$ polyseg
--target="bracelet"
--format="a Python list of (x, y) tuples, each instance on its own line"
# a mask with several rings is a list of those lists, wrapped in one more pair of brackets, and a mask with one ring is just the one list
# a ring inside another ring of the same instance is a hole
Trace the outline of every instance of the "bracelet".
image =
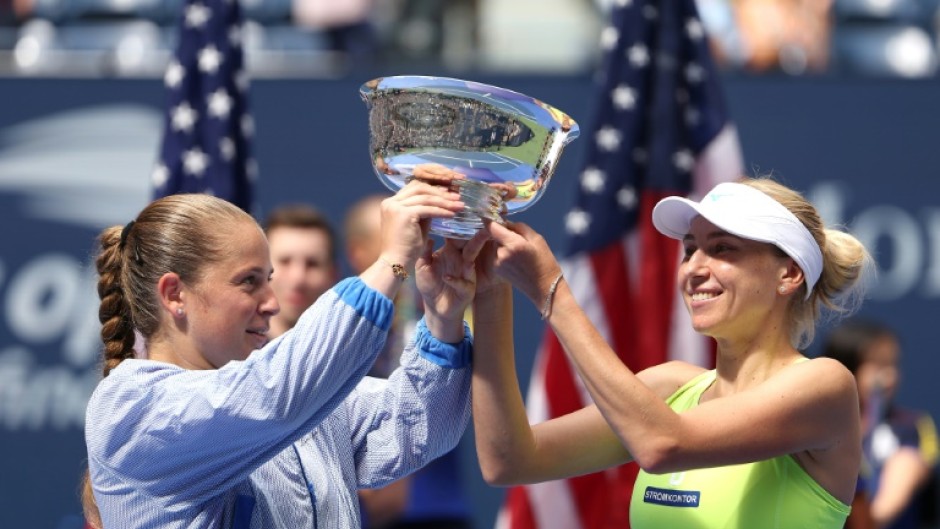
[(409, 273), (402, 264), (389, 262), (388, 260), (381, 256), (379, 256), (379, 260), (384, 263), (390, 266), (395, 277), (396, 277), (404, 281), (409, 278)]
[(542, 320), (546, 320), (551, 314), (553, 297), (559, 283), (563, 278), (563, 272), (560, 272), (551, 285), (544, 301), (540, 314)]

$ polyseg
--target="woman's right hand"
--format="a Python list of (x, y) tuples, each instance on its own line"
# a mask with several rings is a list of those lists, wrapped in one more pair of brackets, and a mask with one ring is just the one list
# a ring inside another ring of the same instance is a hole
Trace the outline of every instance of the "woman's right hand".
[(382, 227), (381, 258), (390, 263), (402, 264), (406, 269), (411, 269), (424, 250), (431, 218), (451, 218), (464, 207), (459, 195), (445, 185), (433, 185), (417, 180), (412, 180), (394, 195), (382, 201), (381, 207)]
[[(492, 268), (498, 276), (508, 281), (522, 292), (537, 306), (542, 303), (553, 281), (561, 272), (561, 268), (544, 238), (526, 224), (507, 222), (503, 224), (487, 221), (484, 228), (495, 243), (495, 256), (492, 260)], [(478, 294), (486, 273), (478, 270)], [(481, 251), (481, 259), (488, 257)]]

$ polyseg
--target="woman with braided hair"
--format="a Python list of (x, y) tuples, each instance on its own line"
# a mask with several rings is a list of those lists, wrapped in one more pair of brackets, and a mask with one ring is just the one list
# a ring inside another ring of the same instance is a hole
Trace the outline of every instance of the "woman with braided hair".
[[(107, 528), (237, 528), (360, 527), (356, 489), (383, 485), (418, 468), (457, 445), (469, 417), (469, 356), (471, 343), (462, 318), (474, 291), (473, 255), (451, 243), (434, 252), (427, 239), (429, 219), (450, 217), (464, 205), (446, 188), (415, 181), (382, 203), (382, 256), (361, 275), (341, 281), (305, 312), (292, 330), (268, 342), (269, 319), (280, 310), (269, 283), (272, 267), (265, 235), (253, 218), (228, 202), (206, 195), (174, 195), (152, 202), (128, 226), (107, 228), (100, 236), (101, 249), (97, 259), (105, 375), (89, 401), (86, 424), (88, 467), (84, 500), (88, 521)], [(403, 366), (387, 380), (362, 379), (383, 345), (392, 317), (392, 301), (405, 273), (412, 265), (427, 311), (402, 359)], [(135, 333), (146, 342), (145, 358), (134, 357)]]

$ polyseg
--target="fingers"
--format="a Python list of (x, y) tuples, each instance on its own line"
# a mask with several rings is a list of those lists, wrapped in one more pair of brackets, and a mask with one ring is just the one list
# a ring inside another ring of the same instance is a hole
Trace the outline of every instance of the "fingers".
[(491, 238), (489, 232), (484, 229), (480, 229), (471, 239), (467, 241), (462, 250), (464, 261), (475, 261), (483, 247)]
[(497, 242), (501, 247), (523, 238), (515, 231), (520, 223), (513, 223), (507, 222), (503, 224), (489, 221), (485, 221), (485, 227), (484, 228), (493, 240)]
[(468, 241), (457, 239), (445, 239), (444, 244), (440, 249), (438, 254), (442, 260), (447, 260), (454, 269), (459, 270), (460, 277), (470, 277), (474, 269), (473, 257), (468, 259), (464, 250)]
[(426, 262), (430, 262), (432, 258), (434, 249), (434, 241), (428, 238), (425, 243), (424, 253), (423, 253), (422, 257)]
[(441, 186), (449, 186), (453, 180), (466, 178), (464, 175), (439, 164), (430, 163), (415, 165), (413, 172), (414, 178), (422, 181)]
[(421, 218), (430, 218), (434, 216), (451, 216), (463, 209), (464, 205), (459, 199), (459, 195), (442, 196), (419, 194), (408, 196), (400, 196), (395, 200), (388, 203), (388, 211), (394, 211), (406, 208), (421, 212)]
[(501, 183), (494, 183), (488, 184), (497, 190), (504, 201), (509, 201), (515, 198), (518, 194), (518, 190), (515, 185), (510, 183), (503, 182)]
[(539, 235), (535, 230), (528, 225), (520, 222), (511, 223), (511, 230), (514, 231), (520, 235), (526, 240), (530, 240)]
[(460, 199), (460, 195), (445, 188), (417, 181), (411, 181), (395, 195), (383, 201), (383, 206), (388, 209), (396, 209), (402, 207), (408, 208), (420, 218), (451, 217), (464, 208), (464, 204)]
[(461, 252), (465, 246), (468, 241), (461, 239), (448, 238), (444, 238), (444, 245), (449, 248), (454, 248), (457, 252)]

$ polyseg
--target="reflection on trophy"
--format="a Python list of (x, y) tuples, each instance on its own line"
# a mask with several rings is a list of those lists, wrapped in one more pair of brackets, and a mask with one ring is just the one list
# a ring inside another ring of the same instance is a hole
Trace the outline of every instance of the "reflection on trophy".
[(442, 166), (465, 177), (451, 182), (467, 207), (453, 219), (433, 219), (430, 232), (449, 238), (470, 239), (483, 225), (483, 218), (502, 223), (504, 215), (524, 210), (533, 205), (544, 192), (565, 145), (580, 135), (577, 123), (564, 113), (538, 100), (506, 89), (474, 82), (448, 78), (419, 76), (396, 76), (372, 80), (361, 87), (360, 92), (369, 109), (370, 155), (377, 176), (389, 189), (396, 191), (413, 178), (422, 178)]

